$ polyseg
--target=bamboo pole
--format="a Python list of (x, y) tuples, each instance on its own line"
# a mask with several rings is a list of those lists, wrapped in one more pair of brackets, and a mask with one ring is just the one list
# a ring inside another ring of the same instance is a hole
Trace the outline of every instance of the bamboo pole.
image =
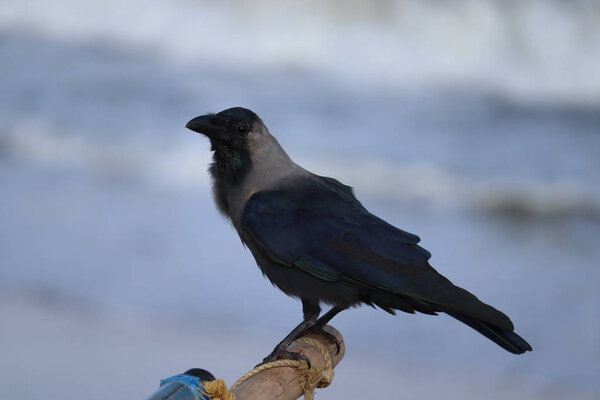
[[(251, 377), (233, 390), (236, 400), (294, 400), (303, 395), (303, 390), (300, 383), (297, 369), (289, 367), (276, 367), (261, 372)], [(339, 332), (328, 324), (323, 330), (335, 335), (340, 345), (340, 351), (336, 355), (336, 346), (321, 335), (313, 333), (308, 334), (304, 337), (315, 339), (328, 349), (331, 356), (332, 363), (334, 367), (340, 362), (344, 355), (345, 349), (343, 338)], [(319, 349), (312, 345), (305, 343), (293, 343), (287, 350), (301, 353), (308, 357), (313, 367), (325, 368), (325, 360)]]

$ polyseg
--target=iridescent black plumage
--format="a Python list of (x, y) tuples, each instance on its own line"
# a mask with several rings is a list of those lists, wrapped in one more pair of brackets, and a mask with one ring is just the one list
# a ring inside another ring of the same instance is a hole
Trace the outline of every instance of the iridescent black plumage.
[[(514, 332), (513, 324), (505, 314), (482, 302), (469, 292), (451, 283), (429, 264), (430, 253), (418, 245), (419, 237), (394, 227), (366, 210), (356, 198), (350, 188), (331, 178), (315, 175), (293, 163), (257, 116), (249, 110), (236, 108), (190, 121), (191, 128), (210, 137), (216, 160), (211, 167), (217, 203), (221, 211), (230, 217), (242, 240), (251, 251), (265, 276), (285, 293), (301, 299), (305, 318), (275, 349), (264, 361), (280, 356), (293, 357), (284, 350), (290, 342), (310, 329), (319, 329), (341, 310), (362, 304), (375, 305), (391, 313), (395, 310), (433, 314), (444, 312), (471, 327), (510, 352), (518, 354), (531, 350), (531, 346)], [(331, 304), (333, 308), (318, 319), (321, 303)], [(250, 128), (242, 134), (239, 130), (240, 125)]]

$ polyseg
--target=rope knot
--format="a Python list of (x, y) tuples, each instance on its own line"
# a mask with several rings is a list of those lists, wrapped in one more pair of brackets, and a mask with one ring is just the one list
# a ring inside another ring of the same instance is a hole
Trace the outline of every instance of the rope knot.
[[(320, 341), (310, 338), (304, 337), (296, 340), (296, 342), (309, 344), (317, 348), (323, 357), (326, 366), (323, 368), (313, 366), (309, 369), (305, 362), (304, 362), (302, 367), (299, 367), (299, 372), (300, 382), (306, 399), (309, 400), (314, 397), (314, 388), (327, 388), (331, 383), (334, 376), (333, 363), (331, 355), (327, 348)], [(312, 392), (311, 397), (306, 394), (311, 392)]]
[(235, 400), (235, 396), (232, 392), (228, 390), (227, 386), (224, 380), (218, 379), (220, 380), (208, 381), (202, 382), (205, 392), (201, 393), (212, 400)]

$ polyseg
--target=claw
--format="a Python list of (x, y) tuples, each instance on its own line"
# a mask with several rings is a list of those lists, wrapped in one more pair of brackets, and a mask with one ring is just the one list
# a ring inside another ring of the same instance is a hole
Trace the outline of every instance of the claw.
[(326, 331), (321, 327), (316, 326), (309, 330), (316, 334), (318, 334), (322, 336), (328, 341), (336, 346), (336, 355), (340, 353), (341, 348), (340, 344), (335, 335), (332, 334)]
[(285, 350), (281, 350), (276, 348), (275, 350), (265, 358), (264, 358), (262, 362), (254, 367), (257, 367), (263, 364), (281, 359), (296, 360), (298, 361), (303, 360), (306, 362), (309, 369), (311, 368), (311, 363), (309, 358), (302, 354), (297, 352), (292, 352)]

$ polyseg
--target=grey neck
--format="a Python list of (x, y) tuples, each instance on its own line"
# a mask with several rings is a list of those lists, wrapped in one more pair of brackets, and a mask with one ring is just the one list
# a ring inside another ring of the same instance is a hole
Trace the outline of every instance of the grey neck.
[(308, 173), (292, 161), (276, 140), (271, 137), (267, 143), (263, 143), (258, 149), (249, 152), (250, 156), (249, 170), (245, 174), (240, 182), (227, 181), (214, 176), (213, 187), (215, 199), (220, 211), (225, 215), (229, 217), (235, 226), (239, 227), (243, 209), (247, 201), (253, 194), (263, 190), (275, 189), (283, 179), (290, 176)]

